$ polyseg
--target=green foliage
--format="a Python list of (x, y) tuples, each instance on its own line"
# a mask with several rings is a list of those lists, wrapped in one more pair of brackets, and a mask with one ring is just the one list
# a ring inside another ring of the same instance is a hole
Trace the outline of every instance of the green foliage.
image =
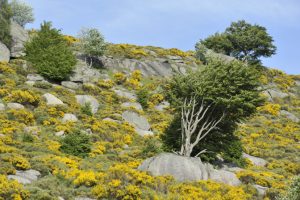
[(60, 81), (68, 78), (72, 71), (73, 67), (76, 63), (76, 59), (63, 36), (61, 35), (60, 30), (53, 28), (50, 22), (45, 22), (41, 25), (41, 29), (33, 37), (29, 42), (25, 44), (26, 59), (31, 62), (40, 74), (52, 80), (56, 80)]
[(34, 21), (33, 8), (24, 2), (17, 0), (12, 0), (10, 4), (12, 12), (12, 19), (16, 22), (23, 27), (28, 23), (32, 23)]
[(280, 198), (280, 200), (299, 200), (300, 198), (300, 176), (296, 176), (298, 177), (295, 177), (293, 182), (289, 188), (286, 195)]
[(197, 97), (199, 101), (203, 99), (205, 104), (212, 104), (214, 108), (212, 117), (218, 119), (225, 112), (225, 117), (215, 130), (200, 142), (195, 148), (194, 154), (204, 149), (208, 150), (207, 159), (215, 158), (216, 153), (221, 153), (227, 155), (226, 158), (230, 158), (235, 160), (239, 160), (241, 156), (241, 146), (237, 138), (232, 134), (237, 127), (237, 123), (255, 113), (257, 106), (261, 105), (263, 100), (259, 95), (260, 91), (257, 89), (260, 85), (259, 80), (259, 73), (254, 69), (246, 66), (242, 63), (238, 61), (234, 61), (230, 63), (223, 63), (217, 60), (208, 64), (204, 69), (195, 72), (191, 72), (186, 75), (178, 75), (172, 78), (165, 90), (167, 98), (174, 107), (177, 108), (177, 112), (172, 123), (162, 138), (165, 144), (167, 149), (179, 149), (181, 143), (180, 108), (185, 98)]
[(60, 150), (65, 153), (81, 157), (86, 157), (91, 151), (91, 144), (89, 136), (79, 131), (75, 131), (74, 133), (71, 133), (62, 139), (61, 144)]
[(137, 99), (138, 97), (137, 101), (141, 104), (144, 109), (147, 109), (148, 107), (148, 100), (150, 95), (148, 89), (146, 88), (141, 88), (137, 93)]
[(93, 115), (92, 110), (91, 104), (90, 103), (86, 103), (85, 105), (81, 107), (81, 111), (84, 115), (85, 114), (89, 116), (92, 116)]
[(79, 41), (79, 45), (82, 51), (88, 56), (99, 56), (103, 55), (106, 48), (106, 44), (104, 38), (104, 37), (99, 31), (99, 30), (92, 28), (88, 29), (82, 29), (80, 32), (78, 37), (80, 42)]
[(258, 62), (260, 57), (270, 57), (276, 53), (276, 48), (273, 43), (273, 39), (267, 32), (266, 28), (258, 25), (252, 25), (243, 20), (234, 22), (226, 29), (224, 33), (217, 33), (197, 43), (196, 48), (201, 44), (205, 45), (208, 48), (213, 50), (218, 53), (222, 53), (226, 55), (232, 56), (240, 60), (241, 60), (253, 63)]
[(41, 81), (37, 81), (39, 82), (35, 82), (33, 86), (37, 88), (48, 89), (52, 88), (52, 84), (51, 84), (47, 82)]
[(0, 0), (0, 41), (5, 44), (8, 48), (12, 45), (11, 44), (12, 39), (10, 33), (10, 20), (12, 16), (11, 8), (8, 2), (8, 0)]

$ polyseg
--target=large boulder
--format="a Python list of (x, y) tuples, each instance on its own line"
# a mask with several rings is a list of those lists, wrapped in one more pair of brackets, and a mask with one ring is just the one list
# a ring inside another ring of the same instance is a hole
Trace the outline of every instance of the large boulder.
[(170, 153), (162, 153), (156, 156), (147, 159), (137, 168), (142, 171), (146, 171), (150, 172), (154, 176), (166, 175), (170, 175), (174, 177), (178, 181), (190, 181), (207, 180), (209, 179), (231, 185), (240, 185), (241, 183), (234, 173), (222, 169), (220, 170), (214, 169), (212, 165), (207, 163), (202, 163), (200, 159), (201, 158), (185, 157)]
[(280, 115), (287, 117), (288, 119), (296, 123), (298, 123), (300, 120), (299, 118), (292, 113), (289, 112), (285, 110), (281, 110), (280, 113)]
[(143, 76), (147, 77), (152, 76), (169, 77), (177, 73), (185, 73), (187, 68), (193, 69), (197, 68), (197, 64), (193, 61), (189, 61), (189, 65), (185, 64), (182, 58), (175, 56), (171, 56), (165, 59), (157, 58), (145, 60), (141, 60), (122, 58), (114, 58), (103, 56), (97, 58), (97, 60), (103, 68), (109, 69), (113, 69), (113, 71), (119, 71), (130, 72), (136, 70), (140, 70)]
[(28, 184), (32, 183), (32, 182), (37, 180), (40, 175), (41, 175), (40, 172), (32, 169), (24, 171), (17, 170), (15, 175), (8, 175), (8, 179), (10, 179), (17, 180), (19, 183), (24, 184)]
[(15, 58), (25, 56), (24, 49), (24, 44), (29, 38), (28, 32), (21, 26), (15, 22), (13, 20), (11, 23), (11, 32), (12, 40), (11, 53), (11, 57)]
[(262, 166), (262, 167), (266, 165), (267, 163), (267, 161), (261, 158), (249, 155), (249, 154), (244, 153), (243, 152), (242, 157), (248, 159), (252, 162), (253, 165), (258, 166)]
[(47, 105), (63, 105), (64, 103), (59, 99), (53, 95), (49, 93), (47, 93), (42, 96), (46, 99)]
[(9, 109), (19, 110), (20, 109), (24, 109), (25, 108), (22, 104), (16, 103), (8, 103), (7, 106)]
[(113, 90), (119, 97), (126, 98), (132, 100), (137, 100), (137, 98), (136, 94), (135, 94), (124, 89), (113, 89)]
[(70, 122), (77, 122), (78, 121), (78, 117), (77, 119), (76, 115), (68, 113), (64, 114), (64, 116), (62, 120), (63, 123)]
[(84, 62), (80, 60), (78, 60), (76, 65), (74, 68), (73, 73), (70, 78), (70, 81), (75, 82), (83, 83), (96, 82), (100, 79), (102, 75), (101, 75), (100, 71), (92, 67), (86, 66), (88, 65)]
[(10, 58), (10, 52), (8, 48), (1, 42), (0, 43), (0, 62), (9, 62)]
[(69, 89), (73, 89), (74, 90), (79, 89), (81, 85), (78, 83), (77, 83), (70, 81), (63, 81), (62, 80), (61, 85)]
[(27, 76), (27, 80), (30, 81), (43, 81), (44, 79), (41, 75), (37, 74), (28, 74)]
[(136, 109), (137, 110), (143, 110), (143, 109), (140, 103), (132, 102), (125, 102), (121, 104), (121, 106), (127, 108), (131, 108), (131, 107)]
[(150, 130), (151, 127), (148, 121), (144, 116), (140, 116), (140, 115), (134, 112), (130, 111), (126, 111), (122, 113), (122, 117), (125, 121), (134, 126), (137, 133), (142, 136), (147, 135), (153, 135), (153, 132), (151, 131)]
[(96, 98), (89, 95), (76, 95), (77, 102), (82, 106), (85, 106), (86, 104), (90, 104), (92, 113), (94, 114), (98, 111), (99, 105), (98, 100)]

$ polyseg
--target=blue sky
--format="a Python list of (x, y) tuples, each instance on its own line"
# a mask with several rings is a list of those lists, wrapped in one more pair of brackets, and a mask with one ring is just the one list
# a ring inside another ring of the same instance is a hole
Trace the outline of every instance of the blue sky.
[(196, 42), (216, 32), (222, 32), (233, 21), (243, 19), (251, 23), (255, 23), (266, 27), (270, 35), (272, 35), (278, 48), (277, 54), (270, 58), (263, 59), (264, 64), (267, 66), (280, 69), (291, 74), (300, 74), (300, 67), (299, 63), (300, 57), (300, 0), (253, 0), (249, 1), (237, 0), (23, 0), (31, 5), (34, 9), (36, 19), (35, 23), (28, 25), (27, 28), (38, 28), (40, 24), (43, 20), (52, 21), (54, 26), (61, 29), (65, 34), (76, 35), (82, 27), (89, 27), (98, 28), (104, 35), (107, 41), (115, 43), (128, 43), (142, 45), (148, 45), (159, 46), (169, 48), (175, 47), (184, 50), (188, 50), (193, 49)]

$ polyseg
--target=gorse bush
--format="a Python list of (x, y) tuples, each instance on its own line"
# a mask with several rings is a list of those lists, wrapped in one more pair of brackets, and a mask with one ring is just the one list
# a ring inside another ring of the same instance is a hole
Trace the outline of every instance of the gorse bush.
[(0, 42), (4, 43), (8, 48), (11, 46), (12, 39), (10, 33), (10, 20), (12, 16), (12, 13), (11, 8), (8, 2), (8, 0), (0, 0)]
[(52, 27), (51, 22), (45, 22), (41, 25), (41, 29), (33, 37), (30, 41), (25, 44), (26, 59), (35, 67), (40, 74), (49, 79), (54, 80), (60, 81), (68, 78), (72, 71), (73, 67), (76, 63), (76, 59), (66, 41), (60, 31)]

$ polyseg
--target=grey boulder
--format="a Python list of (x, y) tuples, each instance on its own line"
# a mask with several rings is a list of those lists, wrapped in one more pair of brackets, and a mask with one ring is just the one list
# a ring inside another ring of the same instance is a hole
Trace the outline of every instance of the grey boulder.
[(55, 96), (49, 93), (44, 94), (43, 96), (46, 100), (47, 105), (63, 105), (64, 103), (59, 99)]
[(267, 163), (267, 161), (261, 158), (249, 155), (250, 154), (243, 153), (242, 156), (243, 158), (247, 158), (248, 159), (252, 162), (253, 165), (258, 166), (265, 166)]
[(300, 120), (299, 118), (294, 115), (294, 114), (284, 110), (281, 110), (280, 113), (280, 115), (287, 117), (288, 119), (296, 123), (298, 123)]
[(236, 186), (241, 184), (241, 183), (234, 173), (224, 170), (218, 170), (213, 168), (213, 166), (207, 163), (202, 163), (200, 158), (185, 157), (170, 153), (162, 153), (158, 155), (147, 159), (137, 168), (142, 171), (147, 171), (151, 174), (155, 176), (166, 175), (170, 175), (174, 177), (178, 181), (190, 181), (207, 180), (209, 179), (227, 184)]
[(137, 96), (135, 94), (123, 89), (122, 90), (120, 89), (113, 89), (114, 92), (120, 97), (129, 99), (133, 100), (137, 100)]
[(9, 109), (16, 109), (14, 110), (24, 109), (24, 106), (22, 104), (16, 103), (8, 103), (7, 106)]
[(10, 30), (12, 38), (11, 54), (12, 55), (10, 56), (15, 58), (25, 56), (24, 49), (24, 44), (29, 38), (28, 32), (21, 26), (15, 22), (13, 20), (11, 23), (11, 30)]
[(24, 171), (17, 170), (15, 175), (8, 175), (8, 179), (10, 179), (17, 180), (19, 183), (24, 184), (28, 184), (32, 183), (32, 182), (37, 180), (40, 175), (41, 175), (40, 172), (32, 169)]
[(138, 114), (134, 112), (130, 111), (126, 111), (122, 113), (122, 117), (125, 121), (134, 126), (137, 133), (142, 136), (147, 135), (153, 135), (153, 134), (150, 130), (150, 125), (148, 121), (145, 117), (141, 116)]
[(259, 185), (256, 184), (252, 186), (254, 186), (254, 187), (257, 191), (259, 196), (263, 196), (267, 193), (265, 192), (270, 188)]
[(62, 80), (61, 85), (69, 89), (73, 89), (74, 90), (79, 89), (81, 85), (77, 83), (70, 81), (63, 81)]
[(37, 74), (28, 74), (27, 76), (27, 80), (30, 81), (43, 81), (44, 79), (41, 75)]
[(164, 101), (154, 107), (156, 110), (161, 111), (162, 111), (170, 106), (170, 103), (166, 101)]
[(64, 114), (64, 116), (62, 120), (63, 123), (70, 122), (77, 122), (78, 120), (78, 118), (73, 114), (68, 113)]
[(127, 108), (133, 107), (134, 108), (137, 110), (143, 110), (143, 109), (140, 103), (132, 102), (126, 102), (124, 103), (120, 106)]
[(8, 48), (0, 41), (0, 62), (9, 62), (10, 58), (10, 52)]
[(78, 103), (82, 106), (85, 106), (86, 104), (90, 104), (92, 113), (94, 114), (98, 111), (99, 105), (98, 101), (95, 97), (88, 95), (76, 95), (76, 99)]

